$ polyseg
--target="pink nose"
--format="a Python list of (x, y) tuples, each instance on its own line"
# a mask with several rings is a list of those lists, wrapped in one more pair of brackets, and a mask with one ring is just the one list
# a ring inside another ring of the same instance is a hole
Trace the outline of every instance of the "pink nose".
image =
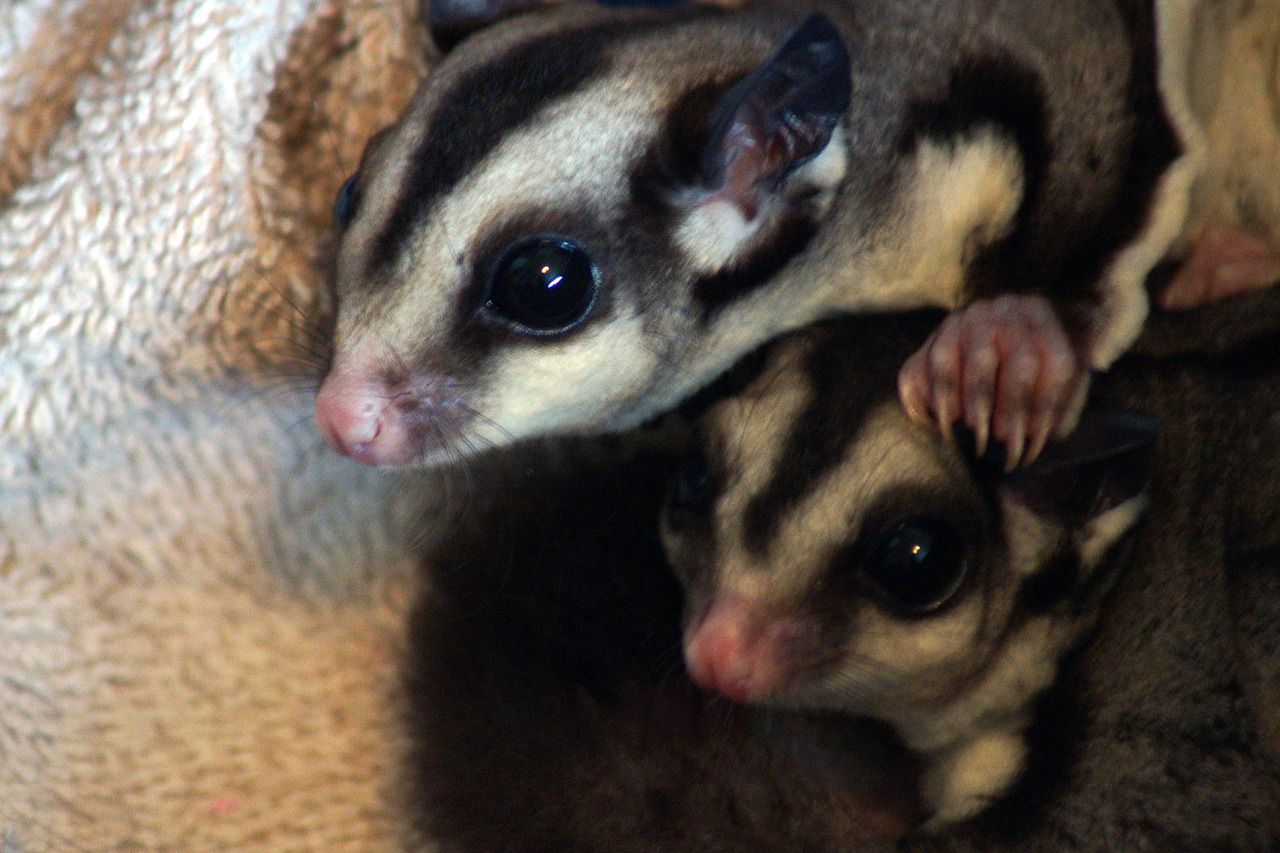
[(705, 688), (715, 690), (733, 701), (744, 702), (763, 697), (780, 687), (788, 676), (788, 641), (796, 632), (795, 618), (769, 615), (754, 601), (742, 595), (729, 595), (714, 601), (706, 616), (685, 639), (685, 659), (691, 679)]
[(401, 465), (412, 461), (416, 454), (415, 444), (409, 431), (406, 417), (393, 402), (393, 397), (384, 383), (363, 372), (349, 369), (336, 369), (327, 376), (317, 396), (315, 406), (315, 421), (326, 441), (333, 449), (362, 463), (373, 466)]

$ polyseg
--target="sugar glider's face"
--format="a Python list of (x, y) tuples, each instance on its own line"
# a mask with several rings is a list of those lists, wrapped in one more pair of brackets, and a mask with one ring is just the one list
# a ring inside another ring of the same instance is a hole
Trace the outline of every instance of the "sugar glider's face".
[(921, 338), (911, 332), (895, 341), (878, 332), (903, 326), (875, 319), (831, 325), (778, 343), (764, 372), (745, 392), (717, 404), (700, 423), (700, 436), (670, 494), (663, 533), (670, 557), (687, 590), (685, 655), (693, 679), (735, 700), (850, 711), (916, 727), (913, 746), (940, 734), (923, 722), (943, 719), (981, 692), (983, 705), (1009, 711), (1049, 684), (1065, 641), (1076, 627), (1069, 606), (1102, 554), (1135, 519), (1141, 501), (1130, 492), (1120, 501), (1089, 496), (1069, 510), (1066, 490), (1054, 495), (1057, 471), (1028, 471), (1006, 478), (978, 463), (928, 428), (909, 421), (896, 402), (893, 380), (904, 344)]
[[(823, 158), (836, 120), (827, 121), (808, 146), (756, 166), (771, 182), (738, 173), (752, 158), (737, 158), (742, 116), (722, 105), (739, 84), (766, 61), (795, 22), (779, 22), (776, 31), (718, 26), (703, 12), (626, 11), (577, 6), (518, 18), (473, 37), (435, 69), (398, 123), (369, 144), (359, 172), (340, 192), (334, 213), (342, 231), (336, 269), (337, 315), (332, 366), (317, 399), (317, 422), (333, 447), (369, 465), (427, 464), (532, 435), (626, 427), (679, 400), (741, 347), (708, 356), (700, 349), (710, 317), (731, 298), (716, 288), (717, 276), (828, 206), (838, 164)], [(813, 38), (840, 45), (830, 26)]]

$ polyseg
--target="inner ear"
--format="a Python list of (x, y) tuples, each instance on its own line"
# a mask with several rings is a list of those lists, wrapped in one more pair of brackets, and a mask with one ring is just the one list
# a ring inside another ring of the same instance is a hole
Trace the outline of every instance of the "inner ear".
[(708, 117), (709, 132), (700, 167), (702, 185), (717, 197), (735, 204), (748, 222), (754, 218), (762, 200), (761, 195), (775, 188), (789, 175), (825, 150), (851, 102), (851, 71), (848, 53), (835, 25), (821, 13), (809, 16), (781, 45), (769, 59), (725, 94)]
[(1041, 515), (1058, 519), (1075, 528), (1142, 494), (1148, 485), (1158, 431), (1158, 421), (1131, 410), (1118, 409), (1086, 409), (1079, 424), (1070, 436), (1049, 445), (1035, 463), (1004, 478), (1003, 485), (1017, 501)]
[(468, 36), (498, 21), (541, 7), (553, 5), (564, 0), (428, 0), (427, 20), (432, 37), (440, 51), (447, 53)]

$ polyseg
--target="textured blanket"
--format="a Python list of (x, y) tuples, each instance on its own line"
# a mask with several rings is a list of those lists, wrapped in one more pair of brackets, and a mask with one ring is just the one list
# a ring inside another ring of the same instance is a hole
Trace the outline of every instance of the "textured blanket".
[[(0, 850), (367, 850), (402, 844), (396, 805), (396, 658), (411, 581), (407, 545), (430, 534), (433, 502), (450, 497), (444, 484), (378, 475), (325, 451), (309, 420), (318, 349), (312, 321), (326, 312), (322, 273), (331, 199), (369, 135), (393, 117), (427, 67), (429, 54), (412, 0), (271, 0), (0, 0)], [(1192, 3), (1165, 1), (1171, 83), (1206, 133), (1197, 143), (1203, 168), (1186, 234), (1210, 217), (1280, 228), (1280, 183), (1255, 177), (1276, 174), (1280, 10), (1275, 0)], [(1226, 104), (1223, 91), (1246, 93)]]
[(334, 190), (356, 163), (365, 138), (392, 119), (425, 68), (414, 2), (38, 0), (0, 5), (0, 575), (0, 850), (359, 849), (391, 847), (397, 827), (384, 798), (394, 769), (387, 738), (406, 566), (402, 555), (415, 518), (393, 518), (389, 498), (412, 488), (327, 453), (311, 427), (307, 353), (319, 345), (305, 320), (323, 312), (323, 251)]

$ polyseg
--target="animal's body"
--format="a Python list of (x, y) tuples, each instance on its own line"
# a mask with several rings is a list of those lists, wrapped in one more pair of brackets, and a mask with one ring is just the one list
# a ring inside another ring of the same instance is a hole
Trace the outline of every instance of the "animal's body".
[(850, 338), (875, 339), (880, 327), (843, 323), (807, 332), (780, 346), (758, 383), (712, 410), (701, 432), (705, 458), (669, 513), (667, 542), (687, 587), (685, 650), (694, 680), (751, 704), (869, 714), (892, 725), (922, 760), (922, 792), (933, 816), (909, 843), (924, 849), (1272, 849), (1280, 840), (1280, 766), (1275, 761), (1276, 622), (1279, 473), (1272, 450), (1280, 436), (1275, 323), (1253, 340), (1216, 318), (1277, 317), (1275, 292), (1187, 319), (1162, 316), (1138, 348), (1095, 386), (1092, 407), (1136, 407), (1161, 418), (1161, 435), (1151, 460), (1146, 515), (1140, 516), (1147, 461), (1140, 422), (1087, 413), (1080, 432), (1019, 474), (1005, 475), (904, 418), (893, 397), (893, 347), (910, 347), (922, 334), (885, 321), (906, 340), (884, 340), (862, 353)]
[[(1142, 441), (1115, 442), (1092, 463), (1059, 447), (1022, 472), (1007, 476), (904, 417), (892, 398), (895, 365), (929, 330), (921, 318), (847, 320), (801, 334), (772, 347), (761, 378), (708, 413), (699, 431), (710, 477), (698, 477), (697, 453), (677, 465), (669, 452), (570, 451), (507, 473), (427, 562), (427, 589), (414, 621), (407, 663), (412, 741), (405, 795), (422, 828), (458, 850), (859, 850), (905, 835), (902, 846), (921, 850), (1272, 849), (1280, 838), (1280, 738), (1277, 734), (1280, 470), (1273, 451), (1279, 436), (1274, 292), (1182, 317), (1165, 315), (1094, 390), (1095, 404), (1137, 407), (1162, 418), (1160, 439), (1149, 461)], [(900, 519), (950, 519), (971, 564), (955, 587), (944, 577), (947, 549), (938, 537), (933, 587), (927, 571), (889, 595), (916, 596), (913, 620), (895, 612), (883, 581), (863, 576), (877, 527)], [(720, 639), (766, 670), (732, 679), (725, 651), (691, 650), (694, 678), (747, 704), (717, 702), (690, 686), (679, 652), (707, 642), (704, 628), (718, 601)], [(679, 469), (666, 513), (688, 515), (666, 542), (690, 594), (674, 582), (654, 533), (665, 478)], [(852, 716), (871, 713), (898, 730), (896, 738)]]
[(884, 730), (838, 715), (789, 714), (729, 705), (693, 685), (683, 671), (680, 648), (681, 591), (665, 562), (658, 534), (658, 514), (675, 459), (670, 451), (622, 452), (574, 443), (552, 455), (526, 450), (521, 466), (498, 470), (479, 465), (493, 497), (472, 506), (426, 563), (425, 590), (412, 619), (405, 667), (410, 741), (403, 778), (405, 804), (420, 834), (448, 851), (598, 851), (602, 853), (782, 853), (873, 848), (905, 834), (917, 816), (914, 763)]
[(1141, 281), (1177, 234), (1189, 180), (1178, 123), (1185, 111), (1164, 82), (1155, 26), (1177, 31), (1177, 4), (1083, 0), (1045, 4), (983, 0), (933, 2), (818, 0), (810, 4), (762, 1), (733, 9), (611, 9), (573, 3), (517, 16), (471, 35), (433, 70), (398, 123), (368, 145), (362, 166), (338, 201), (343, 230), (336, 268), (337, 313), (334, 361), (317, 400), (317, 419), (333, 446), (370, 465), (428, 463), (533, 435), (620, 430), (672, 406), (764, 340), (834, 312), (958, 306), (1008, 291), (1045, 296), (1084, 365), (1105, 368), (1135, 336), (1147, 309)]

